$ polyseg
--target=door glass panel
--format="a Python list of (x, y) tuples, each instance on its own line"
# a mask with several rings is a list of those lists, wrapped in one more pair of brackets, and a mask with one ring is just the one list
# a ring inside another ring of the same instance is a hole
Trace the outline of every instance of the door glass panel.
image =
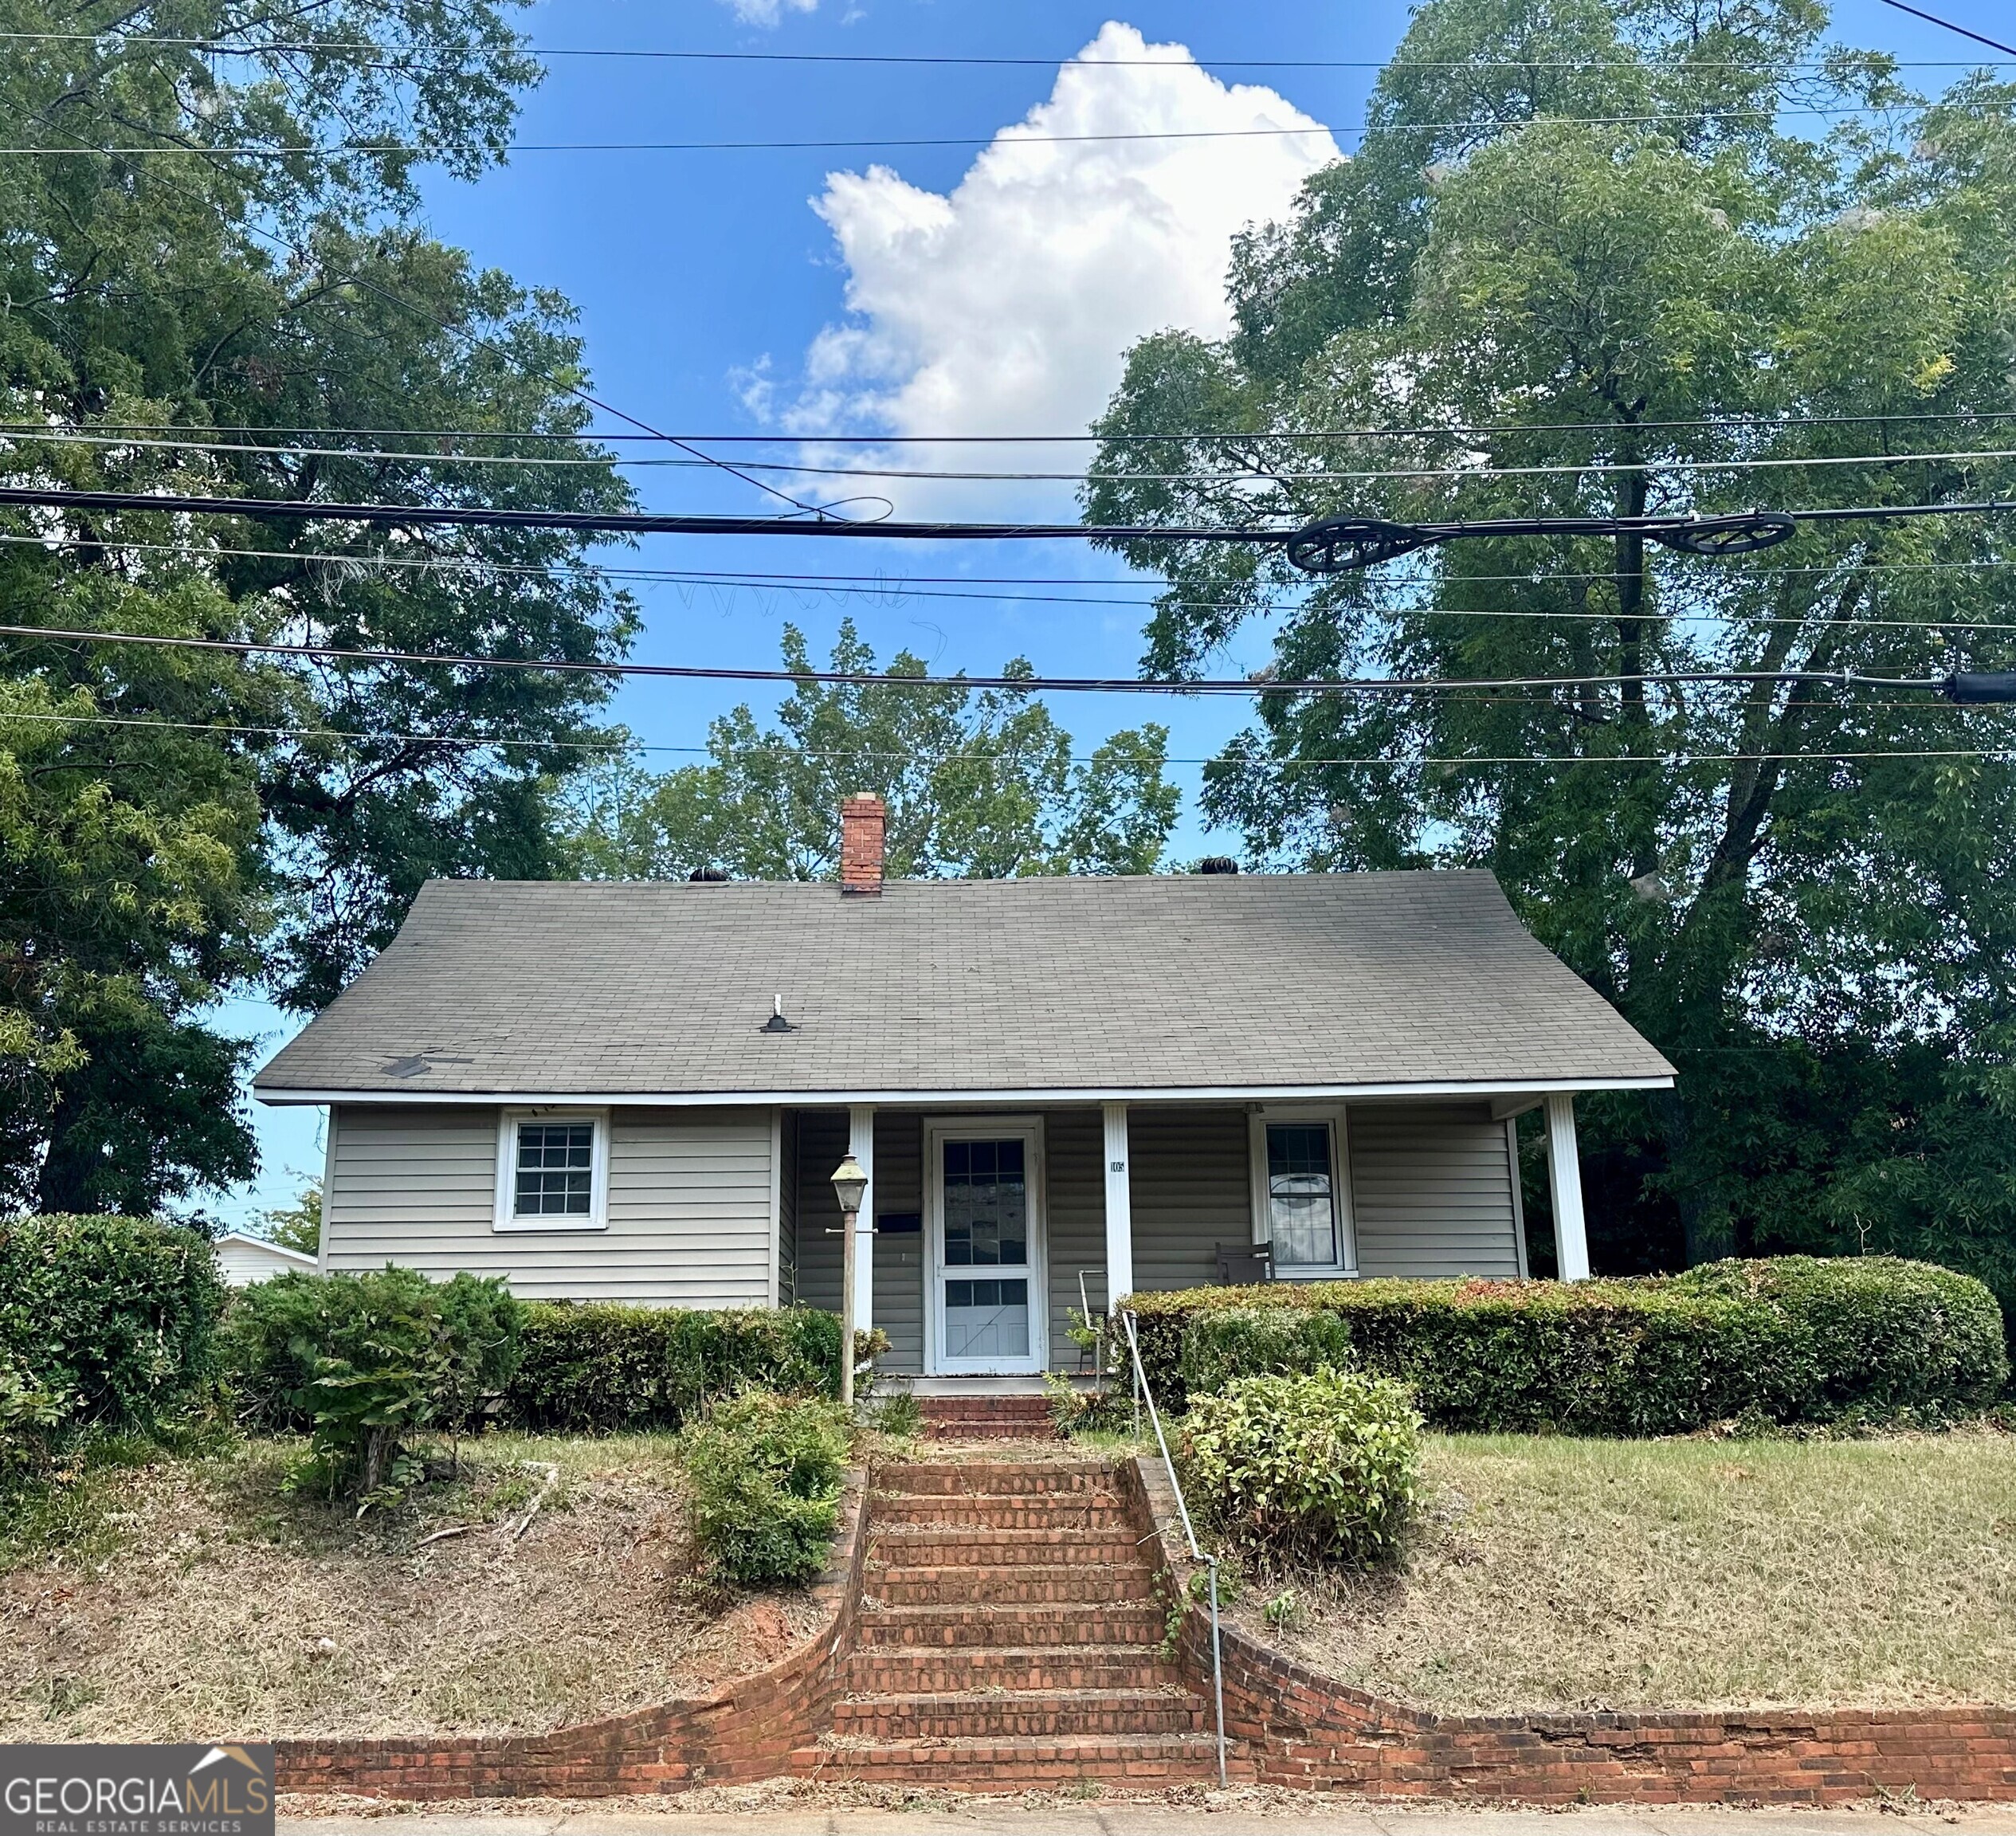
[(1027, 1358), (1030, 1345), (1030, 1283), (1026, 1278), (968, 1277), (965, 1272), (1026, 1269), (1029, 1267), (1028, 1197), (1022, 1140), (947, 1141), (943, 1148), (944, 1350), (948, 1359)]
[(1269, 1124), (1267, 1128), (1269, 1210), (1273, 1263), (1277, 1266), (1334, 1266), (1338, 1263), (1336, 1205), (1333, 1184), (1329, 1125), (1320, 1123), (1311, 1124)]

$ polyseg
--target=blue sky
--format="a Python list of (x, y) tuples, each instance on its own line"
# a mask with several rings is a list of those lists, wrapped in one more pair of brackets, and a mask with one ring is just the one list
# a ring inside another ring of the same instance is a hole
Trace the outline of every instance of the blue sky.
[[(1128, 342), (1167, 324), (1215, 333), (1229, 236), (1242, 222), (1278, 214), (1301, 174), (1352, 141), (1373, 70), (1229, 67), (1231, 60), (1376, 61), (1390, 55), (1407, 19), (1398, 0), (1336, 5), (1151, 0), (1126, 10), (1060, 0), (983, 6), (969, 0), (571, 0), (528, 8), (524, 27), (540, 47), (995, 57), (1038, 61), (991, 68), (553, 57), (518, 127), (520, 142), (963, 138), (973, 144), (854, 151), (524, 152), (475, 185), (433, 185), (425, 207), (433, 231), (526, 283), (557, 288), (576, 304), (598, 394), (652, 426), (684, 435), (1080, 432), (1112, 386)], [(822, 649), (848, 615), (883, 657), (907, 645), (943, 668), (988, 672), (1019, 653), (1048, 674), (1132, 673), (1138, 660), (1143, 591), (1112, 560), (1073, 543), (962, 547), (653, 539), (635, 563), (658, 569), (864, 575), (869, 591), (643, 583), (640, 661), (770, 666), (787, 619)], [(1147, 717), (1167, 723), (1179, 759), (1206, 757), (1244, 723), (1240, 705), (1067, 696), (1054, 705), (1082, 747)], [(1065, 485), (857, 484), (797, 481), (831, 496), (880, 489), (912, 515), (1069, 518)], [(318, 1114), (254, 1107), (264, 1171), (215, 1208), (232, 1222), (291, 1197), (320, 1165)], [(615, 713), (649, 745), (697, 748), (712, 716), (764, 694), (655, 681), (626, 688)], [(1967, 42), (1872, 0), (1836, 9), (1838, 35), (1913, 58), (1965, 59)], [(720, 476), (653, 466), (632, 472), (649, 508), (759, 509), (759, 495)], [(1297, 132), (1208, 141), (986, 146), (1037, 110), (1039, 131), (1093, 134), (1277, 125)], [(224, 1023), (277, 1047), (294, 1023), (261, 1002), (233, 1002)], [(1172, 768), (1186, 798), (1175, 853), (1194, 856), (1212, 842), (1194, 811), (1195, 764)], [(1002, 469), (1061, 470), (1084, 449), (1009, 448)], [(1991, 33), (2004, 10), (1981, 0), (1948, 0), (1947, 17)], [(885, 449), (928, 466), (971, 465), (974, 448)], [(1057, 68), (1088, 48), (1106, 68)]]

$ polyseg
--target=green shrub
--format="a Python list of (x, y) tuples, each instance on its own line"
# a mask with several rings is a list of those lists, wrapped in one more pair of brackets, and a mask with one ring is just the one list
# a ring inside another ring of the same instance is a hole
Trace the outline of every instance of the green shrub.
[(389, 1265), (378, 1272), (325, 1274), (287, 1273), (245, 1290), (234, 1300), (224, 1340), (228, 1370), (247, 1415), (273, 1426), (307, 1426), (312, 1434), (310, 1460), (299, 1477), (319, 1489), (375, 1497), (402, 1485), (401, 1439), (411, 1430), (468, 1423), (502, 1392), (521, 1358), (523, 1304), (512, 1298), (502, 1280), (461, 1274), (439, 1284), (416, 1271)]
[(32, 1465), (61, 1438), (85, 1430), (148, 1434), (208, 1394), (217, 1375), (215, 1333), (226, 1297), (210, 1245), (193, 1230), (142, 1218), (91, 1215), (22, 1217), (0, 1222), (0, 1467)]
[(728, 1580), (757, 1586), (794, 1583), (814, 1577), (823, 1566), (834, 1534), (849, 1442), (846, 1424), (837, 1405), (824, 1400), (790, 1398), (760, 1389), (716, 1401), (683, 1433), (681, 1452), (688, 1483), (694, 1537), (709, 1571)]
[(1245, 1375), (1303, 1374), (1327, 1366), (1342, 1370), (1352, 1365), (1350, 1324), (1338, 1313), (1325, 1310), (1278, 1305), (1241, 1307), (1199, 1313), (1185, 1327), (1179, 1363), (1184, 1386), (1190, 1395), (1216, 1393), (1232, 1378)]
[(1732, 1418), (1792, 1426), (1900, 1415), (1930, 1423), (1978, 1413), (1994, 1401), (2009, 1372), (1998, 1307), (1981, 1283), (1931, 1265), (1890, 1260), (1788, 1258), (1713, 1265), (1676, 1276), (1578, 1283), (1371, 1281), (1199, 1289), (1132, 1297), (1144, 1364), (1159, 1401), (1175, 1413), (1188, 1395), (1183, 1351), (1193, 1324), (1241, 1309), (1286, 1308), (1333, 1315), (1347, 1328), (1354, 1367), (1408, 1382), (1428, 1422), (1443, 1430), (1633, 1436), (1681, 1433)]
[(1389, 1379), (1325, 1367), (1304, 1374), (1234, 1377), (1218, 1394), (1194, 1397), (1179, 1430), (1186, 1490), (1207, 1521), (1234, 1544), (1271, 1560), (1363, 1567), (1394, 1557), (1414, 1508), (1419, 1468), (1419, 1420), (1406, 1386)]
[[(697, 1415), (711, 1400), (752, 1387), (801, 1396), (838, 1395), (840, 1327), (837, 1315), (808, 1307), (706, 1311), (559, 1302), (527, 1304), (524, 1355), (506, 1396), (505, 1417), (516, 1425), (541, 1430), (595, 1432), (679, 1427)], [(866, 1334), (857, 1336), (865, 1352), (873, 1343)]]

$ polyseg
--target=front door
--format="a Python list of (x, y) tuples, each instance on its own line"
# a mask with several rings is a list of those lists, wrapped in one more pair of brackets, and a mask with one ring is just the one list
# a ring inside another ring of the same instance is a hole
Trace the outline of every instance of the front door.
[(932, 1371), (940, 1374), (1025, 1374), (1040, 1371), (1045, 1363), (1040, 1124), (982, 1122), (971, 1124), (935, 1124), (928, 1130), (931, 1222), (928, 1300)]

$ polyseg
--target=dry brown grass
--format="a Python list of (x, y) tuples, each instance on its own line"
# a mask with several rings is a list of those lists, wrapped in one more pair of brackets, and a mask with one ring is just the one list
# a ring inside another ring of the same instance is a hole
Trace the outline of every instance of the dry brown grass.
[[(106, 1491), (92, 1528), (0, 1577), (0, 1740), (100, 1740), (534, 1730), (692, 1693), (782, 1655), (811, 1625), (809, 1596), (787, 1592), (722, 1606), (696, 1596), (669, 1442), (646, 1436), (588, 1441), (500, 1437), (484, 1440), (461, 1481), (426, 1486), (423, 1504), (355, 1524), (346, 1510), (288, 1497), (279, 1484), (292, 1447), (266, 1441), (210, 1460), (169, 1461), (96, 1477)], [(528, 1458), (557, 1463), (563, 1480), (521, 1541), (510, 1533), (540, 1482), (518, 1464)], [(460, 1520), (481, 1523), (477, 1532), (417, 1547), (429, 1532)]]
[(1235, 1616), (1316, 1668), (1381, 1695), (1444, 1710), (1480, 1712), (1847, 1704), (1878, 1706), (1963, 1701), (2016, 1704), (2016, 1437), (1983, 1432), (1881, 1441), (1806, 1443), (1699, 1440), (1634, 1442), (1514, 1437), (1430, 1437), (1426, 1463), (1430, 1495), (1426, 1525), (1403, 1579), (1296, 1585), (1300, 1614), (1285, 1631), (1264, 1630), (1260, 1615), (1273, 1583), (1250, 1587)]

